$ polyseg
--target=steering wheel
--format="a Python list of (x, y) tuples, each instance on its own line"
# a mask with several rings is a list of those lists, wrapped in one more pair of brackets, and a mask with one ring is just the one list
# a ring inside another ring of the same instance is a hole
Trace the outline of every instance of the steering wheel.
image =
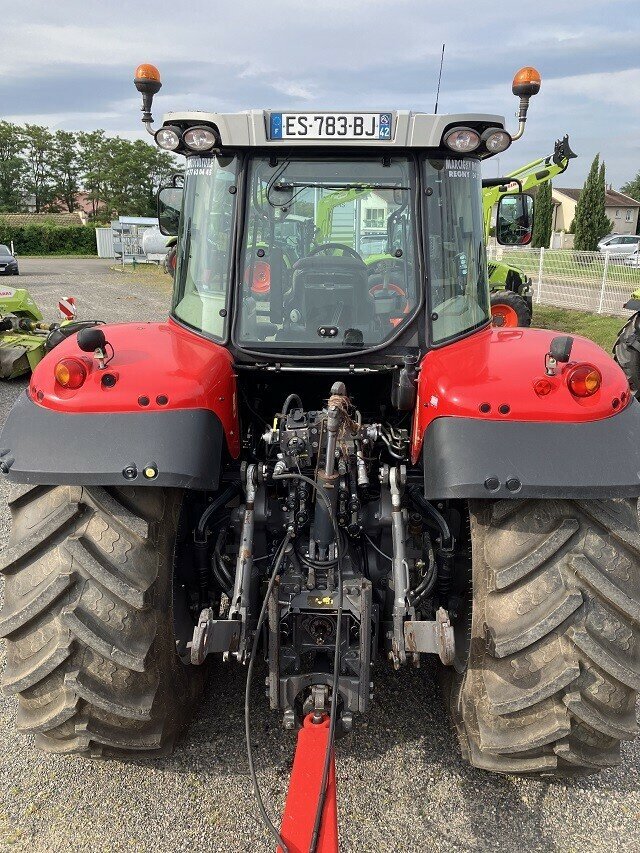
[(345, 244), (329, 242), (315, 247), (308, 253), (307, 258), (319, 254), (325, 253), (329, 250), (341, 250), (343, 256), (348, 255), (364, 264), (364, 262), (360, 255), (352, 248)]

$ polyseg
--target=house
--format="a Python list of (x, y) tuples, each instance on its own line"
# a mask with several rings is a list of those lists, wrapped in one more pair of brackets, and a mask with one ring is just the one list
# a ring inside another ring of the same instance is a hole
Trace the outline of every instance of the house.
[[(607, 188), (605, 196), (605, 206), (606, 214), (613, 224), (612, 233), (623, 234), (637, 234), (638, 220), (640, 212), (640, 202), (620, 192)], [(568, 231), (575, 217), (576, 206), (581, 190), (569, 188), (552, 188), (552, 197), (554, 205), (553, 231)]]

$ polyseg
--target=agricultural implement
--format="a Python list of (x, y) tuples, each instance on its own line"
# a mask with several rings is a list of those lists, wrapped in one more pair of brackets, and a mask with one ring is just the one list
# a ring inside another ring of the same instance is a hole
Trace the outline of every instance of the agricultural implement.
[[(483, 202), (485, 229), (485, 238), (488, 242), (491, 226), (492, 212), (500, 200), (511, 192), (527, 192), (551, 180), (565, 171), (571, 159), (577, 157), (570, 148), (568, 134), (556, 142), (553, 153), (546, 157), (538, 159), (510, 173), (503, 178), (483, 180)], [(504, 327), (531, 326), (533, 298), (533, 287), (531, 279), (519, 268), (503, 261), (491, 261), (488, 265), (492, 315), (494, 325)]]
[(3, 286), (0, 290), (0, 379), (12, 379), (29, 374), (49, 351), (69, 335), (76, 333), (79, 329), (96, 325), (97, 321), (76, 321), (76, 309), (74, 297), (63, 297), (58, 302), (61, 318), (59, 322), (46, 323), (35, 302), (26, 289), (16, 289)]
[[(491, 321), (480, 163), (505, 149), (524, 132), (529, 99), (541, 86), (535, 69), (521, 69), (512, 86), (520, 101), (518, 130), (512, 137), (500, 116), (481, 113), (438, 115), (405, 112), (173, 112), (153, 131), (150, 102), (160, 87), (158, 70), (145, 64), (135, 72), (146, 125), (160, 147), (186, 157), (184, 177), (159, 192), (159, 219), (165, 233), (178, 233), (173, 303), (168, 322), (106, 325), (82, 330), (43, 358), (0, 435), (0, 466), (11, 482), (12, 534), (2, 559), (7, 589), (0, 627), (8, 645), (3, 689), (19, 697), (18, 725), (46, 751), (92, 755), (164, 754), (196, 706), (211, 658), (219, 661), (214, 689), (224, 689), (224, 665), (247, 667), (245, 717), (249, 765), (262, 818), (281, 851), (336, 850), (337, 834), (333, 746), (336, 737), (352, 730), (375, 699), (374, 663), (405, 670), (434, 655), (463, 756), (474, 766), (492, 772), (563, 776), (600, 770), (620, 761), (620, 742), (637, 734), (634, 707), (640, 683), (640, 531), (638, 527), (640, 409), (620, 368), (593, 343), (544, 330), (494, 328)], [(253, 677), (265, 678), (269, 708), (298, 739), (290, 792), (279, 829), (268, 815), (251, 749)], [(512, 192), (498, 203), (496, 235), (503, 245), (521, 245), (531, 231), (532, 199)], [(377, 268), (365, 263), (366, 230), (385, 221)], [(330, 234), (317, 235), (318, 214), (332, 205), (338, 191), (355, 197), (334, 209)]]

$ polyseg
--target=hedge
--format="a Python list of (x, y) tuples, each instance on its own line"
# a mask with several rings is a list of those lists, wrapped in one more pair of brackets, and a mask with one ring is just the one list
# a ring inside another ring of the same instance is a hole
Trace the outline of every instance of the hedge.
[(13, 240), (14, 250), (19, 256), (38, 255), (97, 255), (95, 228), (91, 226), (59, 226), (44, 224), (37, 224), (22, 226), (10, 225), (0, 217), (0, 243), (10, 246)]

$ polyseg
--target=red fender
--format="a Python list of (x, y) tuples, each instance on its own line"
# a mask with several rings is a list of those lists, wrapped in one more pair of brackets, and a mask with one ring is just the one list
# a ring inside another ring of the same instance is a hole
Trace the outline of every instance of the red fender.
[[(545, 376), (545, 355), (549, 350), (551, 341), (559, 333), (544, 329), (503, 329), (489, 327), (458, 341), (429, 351), (421, 361), (412, 433), (412, 462), (417, 462), (425, 432), (436, 418), (454, 416), (487, 420), (551, 422), (582, 422), (598, 420), (612, 416), (623, 410), (631, 399), (627, 380), (621, 368), (598, 345), (575, 334), (570, 364), (559, 367), (556, 377)], [(570, 393), (566, 379), (568, 373), (578, 362), (596, 366), (602, 375), (602, 386), (593, 396), (580, 399)], [(541, 379), (547, 381), (548, 392), (541, 396), (536, 390)]]
[[(222, 424), (231, 457), (238, 458), (240, 451), (236, 380), (232, 356), (225, 348), (170, 321), (162, 323), (133, 323), (102, 326), (108, 342), (113, 346), (113, 356), (105, 370), (100, 370), (93, 355), (80, 351), (75, 334), (63, 341), (44, 357), (33, 372), (29, 389), (30, 396), (35, 404), (71, 415), (76, 414), (127, 412), (146, 412), (177, 409), (209, 409), (218, 416)], [(79, 360), (86, 366), (88, 376), (78, 389), (63, 388), (55, 381), (54, 368), (61, 359), (70, 357)], [(115, 377), (115, 383), (107, 388), (101, 380), (106, 373)]]

